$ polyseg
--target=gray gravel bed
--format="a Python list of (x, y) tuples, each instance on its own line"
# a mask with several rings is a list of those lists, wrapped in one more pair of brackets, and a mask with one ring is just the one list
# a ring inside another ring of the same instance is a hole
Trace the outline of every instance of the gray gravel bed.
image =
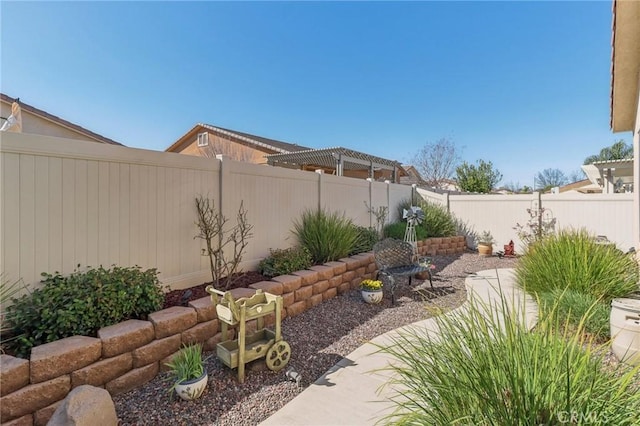
[[(262, 359), (247, 365), (245, 384), (237, 383), (237, 373), (220, 363), (213, 352), (206, 366), (209, 376), (209, 385), (199, 400), (188, 402), (169, 398), (167, 376), (164, 372), (141, 387), (113, 398), (121, 425), (256, 425), (281, 408), (343, 358), (369, 340), (388, 331), (429, 317), (439, 310), (448, 311), (461, 305), (467, 299), (463, 281), (471, 273), (486, 269), (515, 267), (517, 260), (513, 258), (481, 257), (474, 252), (457, 255), (432, 257), (436, 268), (433, 279), (434, 290), (430, 290), (429, 283), (414, 279), (411, 288), (405, 280), (396, 289), (397, 303), (392, 307), (388, 294), (380, 305), (368, 305), (362, 299), (358, 290), (354, 290), (327, 301), (295, 317), (284, 319), (282, 323), (283, 338), (292, 347), (292, 356), (285, 370), (276, 373), (267, 369)], [(301, 374), (300, 386), (286, 379), (285, 371), (290, 367)]]

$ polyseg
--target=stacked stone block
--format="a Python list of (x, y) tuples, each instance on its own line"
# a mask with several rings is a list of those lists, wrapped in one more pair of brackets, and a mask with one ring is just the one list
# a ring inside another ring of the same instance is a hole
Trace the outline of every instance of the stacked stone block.
[(453, 237), (429, 238), (417, 242), (418, 248), (418, 253), (423, 256), (450, 255), (464, 253), (466, 249), (466, 238), (463, 236), (455, 236)]
[[(189, 303), (188, 307), (173, 307), (149, 314), (148, 321), (130, 320), (100, 329), (97, 337), (74, 336), (32, 348), (31, 361), (0, 354), (0, 422), (4, 425), (45, 425), (70, 391), (81, 385), (90, 385), (103, 388), (115, 395), (129, 391), (153, 379), (175, 355), (183, 344), (202, 343), (205, 351), (214, 351), (217, 343), (221, 340), (220, 326), (215, 307), (208, 296)], [(325, 301), (358, 287), (361, 281), (375, 276), (376, 268), (373, 253), (365, 253), (320, 265), (250, 285), (250, 287), (231, 290), (234, 298), (250, 297), (259, 289), (283, 297), (282, 319), (297, 315)], [(265, 325), (274, 325), (275, 314), (265, 317)], [(247, 324), (248, 330), (256, 330), (256, 320)], [(230, 329), (230, 338), (235, 338), (235, 330)]]

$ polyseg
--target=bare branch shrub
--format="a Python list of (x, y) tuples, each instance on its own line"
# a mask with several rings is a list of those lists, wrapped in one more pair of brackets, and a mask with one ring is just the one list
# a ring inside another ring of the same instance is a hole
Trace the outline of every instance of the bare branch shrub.
[(379, 238), (382, 238), (383, 234), (383, 231), (388, 214), (388, 210), (389, 210), (387, 206), (381, 206), (377, 207), (370, 206), (365, 200), (364, 203), (366, 207), (369, 214), (373, 214), (376, 219), (376, 228), (375, 228)]
[[(239, 275), (242, 258), (252, 234), (253, 225), (249, 224), (246, 210), (241, 202), (237, 215), (236, 225), (230, 228), (227, 226), (228, 220), (220, 211), (216, 210), (214, 201), (201, 195), (196, 198), (196, 205), (198, 216), (196, 223), (200, 233), (194, 237), (205, 241), (206, 248), (202, 249), (202, 256), (208, 256), (211, 270), (213, 284), (216, 289), (225, 290), (230, 288)], [(224, 288), (220, 288), (220, 279), (226, 277)], [(232, 252), (233, 256), (229, 257)]]

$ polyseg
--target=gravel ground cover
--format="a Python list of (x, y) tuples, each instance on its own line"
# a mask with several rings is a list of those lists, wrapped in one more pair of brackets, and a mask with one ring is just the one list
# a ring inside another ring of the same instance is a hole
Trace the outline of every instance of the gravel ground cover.
[[(267, 369), (262, 359), (247, 365), (245, 384), (237, 383), (237, 372), (225, 366), (211, 353), (206, 365), (209, 376), (209, 384), (203, 396), (195, 401), (172, 400), (167, 390), (170, 386), (166, 373), (162, 373), (144, 386), (113, 398), (121, 425), (256, 425), (267, 418), (300, 393), (336, 363), (367, 341), (390, 330), (427, 318), (441, 310), (448, 311), (461, 305), (467, 299), (463, 281), (469, 274), (482, 270), (497, 268), (510, 268), (516, 266), (517, 258), (482, 257), (475, 253), (432, 257), (436, 268), (433, 279), (434, 289), (430, 290), (429, 283), (414, 279), (410, 288), (405, 280), (396, 288), (397, 304), (392, 307), (388, 294), (380, 305), (368, 305), (362, 299), (357, 289), (327, 301), (295, 317), (285, 319), (282, 323), (283, 338), (292, 347), (292, 357), (286, 369), (276, 373)], [(290, 366), (302, 376), (299, 385), (286, 379), (285, 372)]]

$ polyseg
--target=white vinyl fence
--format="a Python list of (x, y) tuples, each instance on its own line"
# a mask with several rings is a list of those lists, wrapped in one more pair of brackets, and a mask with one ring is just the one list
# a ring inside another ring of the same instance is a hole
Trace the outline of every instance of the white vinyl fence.
[[(387, 207), (391, 216), (386, 222), (398, 220), (397, 207), (399, 202), (412, 196), (412, 187), (238, 162), (227, 159), (220, 160), (36, 135), (6, 133), (0, 134), (0, 236), (0, 269), (10, 281), (21, 278), (29, 285), (37, 285), (41, 272), (69, 274), (78, 266), (138, 266), (158, 269), (162, 281), (176, 290), (210, 280), (207, 258), (201, 256), (202, 241), (193, 237), (197, 234), (195, 198), (200, 195), (210, 197), (233, 225), (241, 201), (248, 212), (248, 220), (255, 228), (242, 267), (250, 270), (274, 248), (286, 248), (295, 244), (291, 229), (304, 210), (321, 208), (344, 213), (359, 225), (376, 226), (376, 220), (367, 207)], [(500, 247), (512, 240), (521, 248), (514, 228), (517, 223), (525, 224), (529, 217), (526, 210), (538, 203), (551, 211), (560, 227), (583, 227), (596, 235), (604, 235), (624, 251), (632, 247), (633, 194), (590, 194), (464, 195), (440, 194), (419, 189), (418, 193), (428, 200), (442, 204), (475, 231), (490, 230)]]
[(491, 232), (497, 242), (496, 246), (499, 250), (512, 239), (516, 245), (516, 252), (522, 252), (522, 244), (514, 228), (518, 223), (525, 226), (530, 217), (526, 209), (535, 208), (539, 205), (556, 219), (556, 229), (569, 228), (583, 228), (592, 234), (605, 236), (619, 248), (625, 252), (635, 245), (632, 237), (633, 215), (633, 194), (585, 194), (574, 192), (555, 194), (514, 194), (510, 195), (488, 194), (442, 194), (418, 188), (418, 193), (426, 200), (447, 206), (450, 212), (467, 224), (472, 230), (478, 233), (487, 230)]
[(2, 236), (0, 270), (11, 280), (22, 278), (29, 286), (37, 285), (41, 272), (69, 274), (78, 266), (138, 266), (158, 269), (162, 281), (177, 290), (211, 280), (207, 258), (201, 256), (202, 241), (193, 237), (197, 234), (195, 198), (200, 195), (210, 197), (233, 226), (241, 201), (248, 212), (248, 221), (255, 227), (242, 267), (250, 270), (274, 248), (286, 248), (295, 244), (291, 229), (304, 210), (321, 208), (341, 212), (363, 226), (376, 225), (365, 204), (374, 207), (385, 206), (394, 212), (398, 201), (411, 196), (411, 187), (239, 162), (226, 159), (220, 160), (36, 135), (3, 133), (0, 142), (0, 232)]

